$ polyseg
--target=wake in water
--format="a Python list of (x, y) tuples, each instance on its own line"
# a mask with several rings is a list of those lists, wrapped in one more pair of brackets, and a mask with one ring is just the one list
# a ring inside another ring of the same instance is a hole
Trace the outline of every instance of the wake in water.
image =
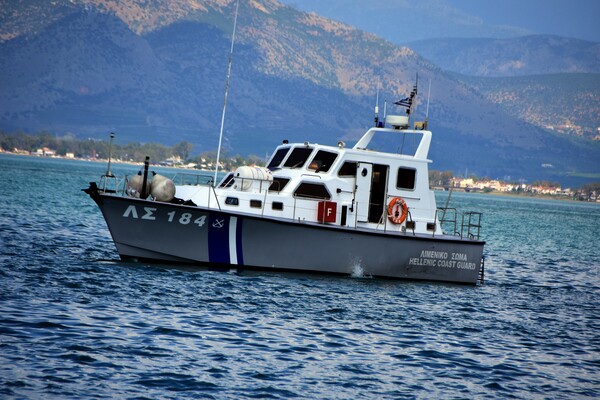
[(372, 278), (371, 274), (366, 274), (363, 267), (362, 266), (362, 261), (359, 257), (355, 257), (352, 262), (351, 267), (351, 277), (354, 278)]

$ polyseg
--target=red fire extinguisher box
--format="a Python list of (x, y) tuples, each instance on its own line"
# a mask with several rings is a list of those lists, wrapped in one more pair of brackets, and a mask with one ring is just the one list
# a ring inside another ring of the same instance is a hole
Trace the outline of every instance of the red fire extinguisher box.
[(336, 221), (337, 203), (330, 201), (320, 201), (318, 204), (318, 221), (322, 223), (335, 223)]

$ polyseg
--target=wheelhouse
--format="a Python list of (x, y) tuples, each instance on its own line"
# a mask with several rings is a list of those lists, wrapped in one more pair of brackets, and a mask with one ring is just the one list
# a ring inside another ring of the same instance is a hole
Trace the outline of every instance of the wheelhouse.
[[(260, 178), (235, 172), (226, 176), (214, 191), (214, 205), (225, 208), (236, 207), (248, 213), (260, 213), (264, 216), (271, 210), (281, 211), (272, 217), (335, 225), (343, 227), (418, 233), (441, 233), (433, 192), (429, 188), (427, 155), (432, 133), (428, 131), (387, 128), (372, 128), (350, 149), (341, 141), (337, 146), (328, 146), (310, 143), (289, 143), (285, 141), (277, 147), (264, 168), (252, 167), (263, 171)], [(381, 136), (395, 138), (401, 151), (391, 152), (376, 151), (373, 147), (381, 144)], [(407, 207), (405, 219), (391, 218), (389, 213), (403, 212), (389, 205), (397, 198), (401, 198)], [(319, 208), (324, 203), (335, 205), (336, 215), (327, 222), (323, 221)], [(263, 184), (254, 184), (263, 179)], [(404, 145), (410, 141), (412, 146)], [(234, 196), (238, 201), (231, 200)]]

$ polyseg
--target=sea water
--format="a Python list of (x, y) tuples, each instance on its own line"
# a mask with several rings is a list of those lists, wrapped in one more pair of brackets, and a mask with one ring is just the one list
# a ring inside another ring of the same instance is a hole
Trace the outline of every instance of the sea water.
[[(477, 209), (484, 213), (482, 235), (486, 242), (486, 284), (473, 286), (377, 279), (362, 275), (360, 261), (347, 277), (272, 272), (218, 271), (120, 262), (102, 216), (93, 201), (80, 191), (106, 171), (105, 164), (0, 155), (0, 398), (238, 399), (243, 398), (301, 399), (504, 398), (600, 398), (600, 204), (454, 193), (450, 204), (462, 210)], [(114, 174), (136, 173), (140, 166), (112, 165)], [(444, 204), (448, 193), (436, 193), (439, 204)]]

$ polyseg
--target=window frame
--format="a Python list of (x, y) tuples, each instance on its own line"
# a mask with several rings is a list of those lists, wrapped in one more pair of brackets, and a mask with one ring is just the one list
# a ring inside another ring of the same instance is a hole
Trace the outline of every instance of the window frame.
[[(338, 174), (337, 172), (338, 177), (345, 178), (351, 178), (356, 177), (357, 167), (358, 162), (356, 161), (346, 160), (348, 161), (344, 161), (338, 170)], [(354, 173), (350, 175), (342, 175), (340, 174), (341, 172), (348, 164), (354, 164)]]
[[(398, 167), (397, 171), (396, 180), (396, 188), (400, 190), (408, 191), (412, 191), (416, 190), (417, 176), (417, 170), (416, 168), (406, 167)], [(413, 179), (412, 183), (412, 187), (399, 186), (402, 183), (400, 179), (402, 175), (401, 174), (401, 170), (408, 171), (413, 171), (412, 175)]]
[[(340, 153), (322, 149), (318, 149), (315, 155), (311, 160), (307, 168), (307, 169), (315, 172), (316, 173), (323, 172), (325, 173), (329, 171), (336, 161)], [(325, 160), (323, 157), (319, 158), (319, 153), (325, 153), (334, 157), (332, 158), (328, 156)], [(312, 164), (316, 162), (320, 165), (316, 168), (311, 168)], [(323, 164), (323, 161), (328, 161), (328, 164)]]
[[(332, 196), (325, 184), (318, 182), (313, 182), (301, 181), (292, 194), (296, 198), (306, 199), (313, 200), (331, 200)], [(327, 196), (321, 196), (317, 194), (304, 193), (298, 194), (298, 192), (302, 187), (311, 186), (311, 185), (315, 187), (319, 187), (323, 189)]]
[(283, 164), (283, 168), (296, 169), (300, 169), (304, 167), (313, 153), (314, 149), (313, 147), (299, 146), (293, 148), (285, 160)]
[(262, 200), (254, 199), (250, 199), (250, 200), (249, 204), (251, 208), (262, 208)]
[[(272, 170), (278, 168), (279, 168), (283, 161), (289, 153), (291, 147), (288, 146), (277, 149), (271, 158), (271, 159), (267, 165), (268, 170)], [(283, 153), (283, 156), (278, 160), (277, 164), (272, 166), (272, 164), (276, 159), (277, 161), (277, 155)]]
[[(268, 189), (269, 192), (275, 192), (280, 193), (287, 185), (291, 180), (291, 178), (283, 177), (273, 177), (273, 180), (271, 184)], [(274, 186), (279, 183), (280, 187), (276, 189)], [(286, 182), (281, 182), (284, 181)]]

